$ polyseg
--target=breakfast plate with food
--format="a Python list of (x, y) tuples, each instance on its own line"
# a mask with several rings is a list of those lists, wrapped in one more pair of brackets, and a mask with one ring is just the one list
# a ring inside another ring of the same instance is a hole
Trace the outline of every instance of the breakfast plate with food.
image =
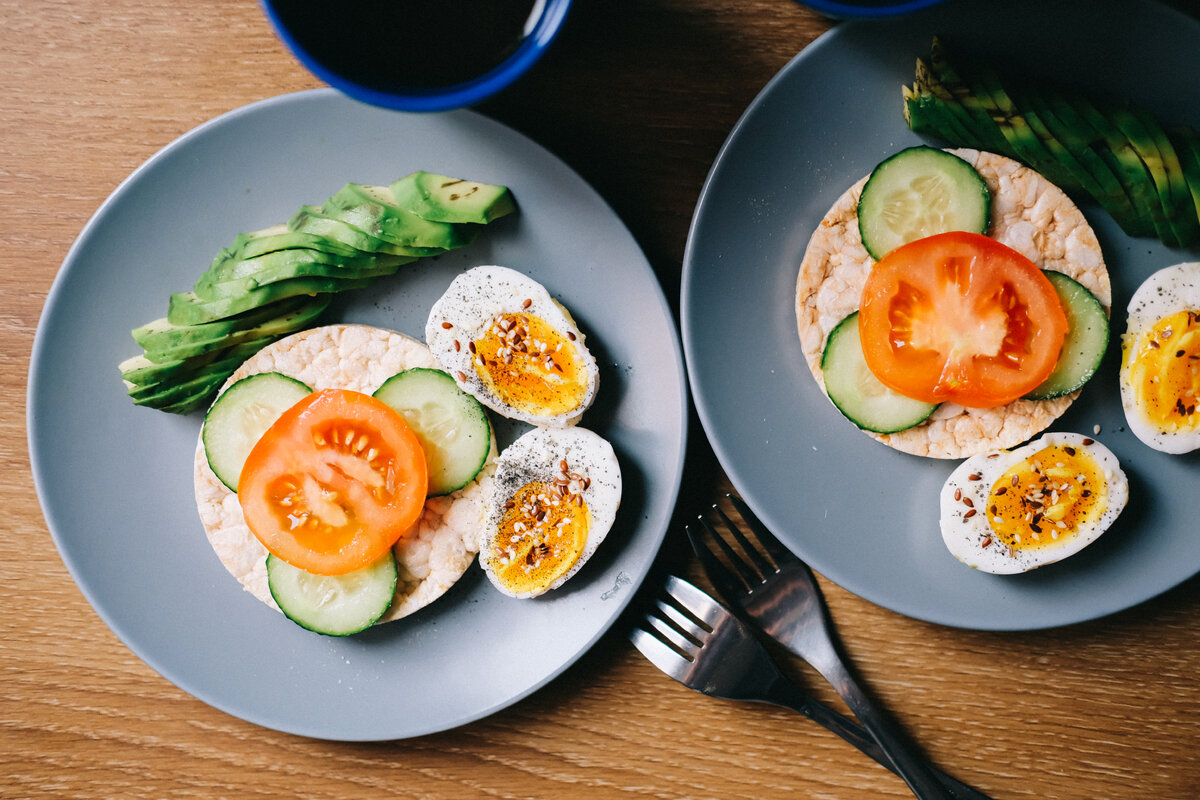
[(84, 228), (55, 281), (39, 325), (30, 372), (28, 436), (35, 479), (48, 524), (66, 566), (97, 613), (132, 651), (179, 688), (236, 717), (285, 732), (333, 740), (386, 740), (429, 734), (478, 719), (528, 696), (573, 664), (616, 620), (651, 566), (670, 520), (682, 473), (688, 409), (681, 350), (669, 306), (650, 266), (622, 222), (579, 176), (531, 140), (478, 114), (402, 115), (355, 103), (328, 89), (272, 98), (220, 116), (166, 146), (121, 184)]
[(900, 613), (950, 626), (1002, 630), (1045, 628), (1101, 617), (1153, 597), (1200, 571), (1200, 552), (1186, 498), (1197, 477), (1200, 369), (1200, 129), (1195, 88), (1179, 77), (1187, 50), (1200, 40), (1200, 22), (1161, 5), (1108, 2), (1083, 14), (1044, 4), (949, 3), (896, 21), (840, 24), (804, 50), (765, 87), (730, 134), (709, 175), (695, 212), (685, 255), (680, 316), (690, 384), (702, 424), (734, 487), (776, 534), (814, 569), (855, 594)]

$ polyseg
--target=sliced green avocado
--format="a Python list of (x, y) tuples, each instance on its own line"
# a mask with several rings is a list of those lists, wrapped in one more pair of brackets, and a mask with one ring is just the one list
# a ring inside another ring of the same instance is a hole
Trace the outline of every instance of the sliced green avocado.
[[(1089, 177), (1079, 177), (1083, 186), (1113, 217), (1129, 236), (1146, 236), (1154, 234), (1154, 229), (1147, 216), (1137, 211), (1117, 176), (1094, 148), (1094, 142), (1085, 135), (1091, 130), (1070, 109), (1054, 108), (1040, 91), (1027, 90), (1021, 94), (1021, 100), (1030, 108), (1031, 124), (1034, 117), (1046, 129), (1046, 135), (1059, 144), (1058, 150), (1048, 144), (1048, 148), (1062, 160), (1075, 163), (1068, 168), (1084, 170)], [(1071, 115), (1064, 119), (1063, 112)]]
[(263, 308), (232, 318), (194, 325), (179, 325), (171, 323), (166, 317), (158, 319), (134, 329), (132, 335), (136, 343), (148, 352), (159, 352), (203, 342), (220, 341), (232, 333), (256, 327), (276, 317), (296, 310), (305, 304), (305, 298), (293, 298), (278, 306)]
[(339, 219), (376, 237), (393, 244), (410, 247), (434, 247), (448, 250), (471, 244), (477, 233), (477, 227), (426, 220), (396, 206), (390, 190), (386, 187), (348, 183), (324, 203), (322, 210), (326, 215)]
[(215, 265), (205, 272), (192, 289), (200, 298), (211, 299), (296, 277), (365, 278), (392, 274), (402, 264), (411, 262), (415, 258), (385, 254), (361, 254), (351, 257), (344, 257), (313, 250), (298, 248), (267, 253), (252, 259), (226, 261)]
[(285, 222), (254, 232), (238, 234), (230, 245), (219, 253), (213, 262), (251, 259), (272, 252), (298, 248), (305, 248), (343, 257), (353, 257), (361, 254), (360, 250), (339, 241), (311, 233), (290, 230)]
[(516, 206), (508, 187), (465, 180), (426, 172), (419, 170), (391, 184), (389, 188), (395, 205), (423, 219), (448, 223), (472, 223), (485, 224), (515, 211)]
[(206, 300), (191, 292), (173, 294), (170, 298), (167, 319), (174, 325), (190, 325), (214, 321), (232, 317), (283, 299), (305, 295), (316, 295), (366, 287), (371, 283), (371, 279), (295, 278), (259, 287), (240, 295)]
[(154, 349), (146, 348), (145, 357), (152, 362), (161, 364), (199, 356), (259, 338), (286, 335), (311, 325), (328, 306), (332, 299), (329, 294), (321, 294), (314, 297), (300, 296), (283, 300), (263, 307), (275, 312), (255, 327), (227, 333), (222, 336), (206, 339), (195, 339), (182, 344)]
[(1081, 120), (1098, 134), (1107, 146), (1098, 148), (1102, 155), (1109, 162), (1125, 187), (1136, 209), (1149, 218), (1159, 239), (1170, 246), (1176, 244), (1176, 239), (1167, 221), (1154, 179), (1128, 138), (1112, 122), (1108, 117), (1085, 98), (1075, 97), (1058, 100), (1064, 104), (1070, 106)]
[[(1129, 117), (1125, 127), (1132, 134), (1131, 141), (1145, 161), (1147, 155), (1157, 155), (1161, 169), (1160, 178), (1166, 181), (1166, 193), (1164, 204), (1167, 218), (1181, 246), (1188, 246), (1200, 239), (1200, 221), (1197, 220), (1178, 154), (1162, 126), (1141, 108), (1117, 109), (1117, 114), (1126, 113)], [(1164, 196), (1160, 187), (1160, 197)]]
[(911, 90), (904, 86), (905, 114), (914, 130), (912, 116), (924, 117), (941, 133), (942, 137), (958, 145), (982, 149), (985, 145), (985, 139), (975, 129), (974, 122), (964, 109), (938, 81), (932, 71), (923, 60), (917, 59), (915, 82)]
[(1186, 127), (1172, 128), (1169, 133), (1179, 157), (1185, 181), (1194, 206), (1194, 212), (1200, 220), (1200, 135), (1194, 129)]
[(972, 121), (976, 132), (985, 145), (984, 149), (997, 153), (1012, 155), (1012, 149), (993, 119), (988, 108), (974, 95), (964, 79), (948, 60), (944, 46), (940, 39), (935, 37), (932, 42), (928, 66), (936, 80), (964, 110)]
[(135, 389), (140, 389), (142, 397), (152, 395), (154, 387), (165, 388), (170, 385), (190, 380), (202, 375), (222, 371), (228, 362), (240, 363), (266, 345), (276, 340), (280, 336), (263, 336), (235, 343), (200, 355), (162, 363), (156, 363), (141, 355), (127, 359), (119, 365), (122, 379), (126, 384), (132, 396)]
[(135, 404), (162, 409), (193, 402), (199, 402), (215, 393), (234, 371), (249, 357), (274, 340), (268, 337), (247, 342), (231, 348), (220, 354), (219, 358), (181, 379), (176, 377), (158, 384), (136, 385), (128, 392)]
[(418, 257), (433, 256), (445, 252), (445, 248), (437, 247), (418, 247), (398, 245), (380, 238), (348, 222), (342, 218), (328, 214), (323, 207), (304, 206), (294, 214), (287, 224), (290, 230), (328, 238), (366, 253), (382, 253)]

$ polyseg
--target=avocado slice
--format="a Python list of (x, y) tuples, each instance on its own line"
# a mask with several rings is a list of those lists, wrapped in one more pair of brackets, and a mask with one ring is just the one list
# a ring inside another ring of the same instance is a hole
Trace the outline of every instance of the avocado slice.
[(1152, 136), (1144, 127), (1139, 119), (1126, 107), (1115, 107), (1107, 110), (1105, 115), (1117, 130), (1126, 138), (1134, 152), (1144, 165), (1149, 175), (1165, 219), (1171, 232), (1174, 245), (1180, 242), (1177, 229), (1176, 212), (1165, 162)]
[(1200, 221), (1200, 135), (1191, 127), (1180, 127), (1171, 129), (1168, 133), (1174, 144), (1179, 157), (1185, 182), (1192, 200), (1195, 214)]
[[(145, 349), (145, 356), (149, 361), (158, 364), (193, 358), (258, 338), (286, 335), (311, 325), (329, 305), (332, 299), (331, 295), (324, 294), (313, 297), (301, 296), (288, 299), (264, 306), (271, 314), (256, 326), (205, 339), (192, 338), (188, 341), (174, 345), (149, 347)], [(213, 322), (195, 326), (183, 326), (182, 330), (212, 326)]]
[(370, 278), (393, 274), (400, 265), (411, 262), (416, 258), (383, 254), (361, 254), (348, 258), (311, 250), (298, 248), (271, 252), (252, 259), (222, 262), (210, 268), (194, 285), (193, 292), (203, 299), (213, 299), (295, 277)]
[(218, 253), (213, 262), (251, 259), (272, 252), (300, 248), (313, 250), (344, 257), (353, 257), (361, 254), (360, 250), (336, 240), (310, 233), (290, 230), (285, 222), (261, 230), (238, 234), (230, 245)]
[[(1161, 165), (1162, 177), (1166, 180), (1167, 199), (1164, 203), (1167, 218), (1180, 245), (1188, 246), (1200, 239), (1200, 224), (1195, 215), (1191, 196), (1186, 183), (1178, 154), (1162, 126), (1150, 115), (1142, 109), (1131, 106), (1126, 109), (1119, 109), (1117, 113), (1126, 112), (1136, 127), (1129, 127), (1128, 131), (1140, 134), (1138, 139), (1131, 139), (1141, 154), (1144, 145), (1152, 145)], [(1140, 145), (1141, 137), (1145, 137), (1145, 141)], [(1145, 147), (1147, 153), (1151, 152), (1149, 147)]]
[(163, 351), (200, 342), (220, 341), (232, 333), (258, 326), (278, 316), (299, 309), (305, 302), (305, 298), (293, 298), (278, 306), (262, 308), (237, 317), (195, 325), (176, 325), (164, 317), (133, 329), (132, 335), (136, 343), (148, 352)]
[(348, 183), (321, 206), (323, 213), (365, 231), (375, 237), (396, 245), (411, 247), (432, 247), (450, 250), (470, 244), (477, 234), (477, 226), (454, 224), (423, 219), (397, 206), (388, 187)]
[(200, 368), (182, 380), (178, 378), (160, 383), (133, 386), (128, 393), (135, 404), (167, 410), (176, 408), (175, 413), (188, 413), (201, 405), (222, 386), (228, 378), (246, 359), (271, 342), (272, 337), (254, 340), (229, 349), (218, 359)]
[(485, 224), (516, 211), (515, 201), (507, 187), (465, 180), (418, 170), (392, 183), (389, 188), (395, 205), (414, 215), (426, 220), (449, 223), (470, 223)]
[[(1028, 107), (1031, 126), (1037, 128), (1034, 120), (1045, 128), (1048, 149), (1065, 162), (1074, 162), (1067, 168), (1083, 170), (1088, 177), (1080, 175), (1080, 183), (1108, 212), (1129, 236), (1150, 236), (1155, 232), (1147, 217), (1136, 210), (1120, 181), (1109, 166), (1095, 151), (1093, 144), (1081, 131), (1088, 128), (1073, 115), (1070, 123), (1064, 120), (1039, 91), (1026, 90), (1020, 96), (1021, 102)], [(1058, 143), (1056, 148), (1050, 141)]]
[(911, 91), (902, 86), (905, 98), (905, 114), (912, 128), (914, 120), (909, 117), (914, 113), (919, 118), (923, 117), (950, 142), (983, 150), (986, 145), (985, 138), (975, 130), (974, 122), (964, 109), (939, 82), (927, 64), (921, 59), (917, 59), (914, 83)]
[(418, 257), (434, 256), (445, 252), (445, 248), (402, 246), (384, 240), (364, 230), (349, 223), (344, 219), (327, 214), (323, 207), (303, 206), (289, 220), (287, 225), (290, 230), (324, 237), (352, 247), (361, 252), (368, 253), (382, 253)]
[(283, 299), (305, 295), (316, 295), (366, 287), (371, 283), (371, 279), (295, 278), (259, 287), (240, 295), (207, 300), (191, 292), (173, 294), (170, 298), (167, 319), (173, 325), (190, 325), (210, 322), (238, 315)]
[(930, 51), (929, 66), (937, 81), (964, 110), (972, 121), (985, 149), (993, 152), (1015, 156), (1009, 143), (1000, 130), (990, 112), (980, 99), (975, 96), (959, 72), (950, 64), (943, 44), (939, 37), (934, 37)]
[(1157, 237), (1163, 242), (1171, 246), (1177, 243), (1166, 217), (1153, 177), (1127, 137), (1112, 123), (1110, 119), (1088, 100), (1082, 97), (1066, 98), (1059, 97), (1057, 102), (1074, 110), (1084, 125), (1089, 126), (1105, 145), (1097, 149), (1118, 176), (1130, 197), (1135, 209), (1150, 219)]
[(301, 261), (275, 269), (263, 270), (257, 273), (238, 277), (201, 279), (192, 290), (201, 300), (210, 301), (239, 295), (289, 280), (315, 278), (345, 281), (371, 279), (389, 276), (395, 273), (402, 262), (395, 260), (401, 257), (391, 257), (350, 269), (341, 265), (310, 261)]

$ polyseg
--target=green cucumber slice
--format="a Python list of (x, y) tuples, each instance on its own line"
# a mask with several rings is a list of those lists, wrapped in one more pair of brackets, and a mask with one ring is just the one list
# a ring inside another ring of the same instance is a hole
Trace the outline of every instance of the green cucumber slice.
[(929, 417), (938, 406), (904, 396), (892, 390), (879, 381), (870, 370), (864, 358), (859, 333), (858, 312), (854, 312), (839, 323), (828, 336), (821, 362), (826, 392), (837, 408), (861, 429), (878, 433), (893, 433), (916, 426)]
[(440, 370), (427, 368), (413, 368), (400, 373), (387, 380), (373, 395), (402, 415), (420, 438), (425, 451), (429, 477), (429, 496), (448, 495), (468, 484), (482, 469), (491, 450), (491, 428), (486, 412), (475, 398), (461, 390), (450, 375)]
[(249, 376), (236, 382), (218, 397), (205, 416), (201, 435), (206, 457), (214, 473), (222, 483), (236, 493), (242, 468), (248, 455), (260, 438), (282, 413), (312, 392), (311, 388), (300, 381), (276, 372), (267, 372)]
[(858, 222), (862, 241), (869, 254), (877, 260), (895, 248), (910, 241), (946, 231), (967, 231), (984, 234), (989, 227), (991, 198), (986, 182), (968, 162), (952, 153), (926, 146), (916, 146), (898, 152), (875, 167), (863, 188), (858, 205)]
[(1083, 286), (1063, 273), (1048, 270), (1044, 272), (1057, 292), (1067, 317), (1068, 331), (1055, 369), (1046, 380), (1027, 396), (1028, 399), (1043, 400), (1064, 396), (1082, 387), (1098, 369), (1108, 346), (1110, 329), (1107, 313), (1097, 298)]
[(269, 589), (276, 603), (287, 617), (308, 630), (331, 636), (347, 636), (367, 629), (381, 618), (393, 601), (398, 579), (398, 570), (393, 552), (389, 550), (370, 566), (341, 575), (328, 576), (309, 573), (269, 554), (266, 563)]

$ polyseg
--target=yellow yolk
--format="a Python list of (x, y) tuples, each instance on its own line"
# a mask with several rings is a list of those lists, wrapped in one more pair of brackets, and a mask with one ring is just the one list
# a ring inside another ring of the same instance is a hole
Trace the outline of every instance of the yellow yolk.
[(1127, 344), (1125, 354), (1128, 380), (1137, 402), (1148, 422), (1164, 431), (1192, 430), (1200, 427), (1197, 408), (1200, 397), (1200, 311), (1183, 310), (1164, 317)]
[(545, 589), (573, 566), (585, 548), (589, 526), (589, 512), (582, 494), (576, 493), (569, 479), (550, 482), (536, 481), (523, 485), (507, 503), (491, 549), (494, 574), (512, 591), (518, 593)]
[(508, 405), (531, 414), (550, 416), (568, 412), (580, 406), (588, 390), (586, 369), (573, 341), (573, 334), (563, 335), (539, 317), (523, 313), (498, 314), (484, 334), (470, 344), (476, 370), (486, 386)]
[(989, 491), (986, 509), (978, 510), (986, 515), (993, 534), (1001, 541), (1016, 550), (1045, 549), (1061, 545), (1085, 526), (1095, 524), (1107, 506), (1107, 482), (1101, 465), (1083, 448), (1065, 445), (1052, 445), (1011, 467), (998, 478)]

